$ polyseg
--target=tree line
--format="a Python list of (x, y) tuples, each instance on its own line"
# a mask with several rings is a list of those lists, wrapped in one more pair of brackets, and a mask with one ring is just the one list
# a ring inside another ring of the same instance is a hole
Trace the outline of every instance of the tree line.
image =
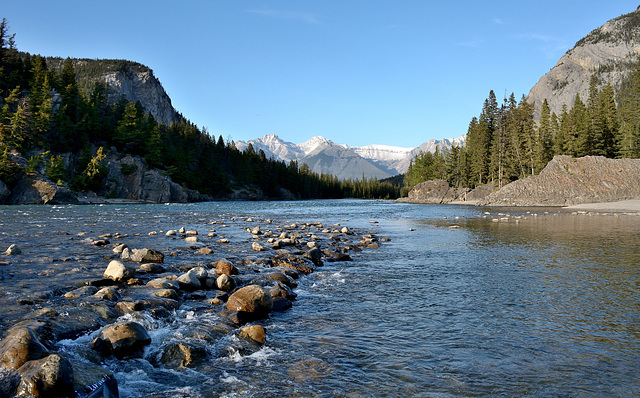
[[(294, 197), (299, 199), (356, 197), (361, 198), (394, 198), (399, 196), (399, 187), (390, 183), (369, 179), (340, 181), (334, 176), (315, 173), (304, 164), (269, 159), (262, 150), (256, 152), (252, 146), (240, 152), (231, 140), (225, 141), (221, 135), (217, 138), (204, 128), (199, 128), (182, 116), (170, 125), (159, 123), (137, 102), (130, 101), (123, 97), (115, 101), (109, 99), (109, 87), (91, 73), (102, 74), (105, 68), (143, 67), (130, 61), (112, 60), (101, 66), (91, 66), (96, 70), (85, 76), (78, 76), (71, 59), (50, 59), (17, 51), (14, 35), (9, 34), (7, 22), (4, 18), (0, 24), (0, 180), (9, 186), (40, 162), (46, 163), (47, 177), (77, 190), (100, 190), (106, 174), (100, 162), (104, 159), (104, 148), (116, 148), (119, 152), (142, 157), (153, 167), (163, 170), (173, 181), (214, 197), (224, 197), (236, 189), (259, 189), (268, 198)], [(9, 154), (12, 150), (30, 158), (27, 169), (18, 166)], [(72, 166), (65, 166), (62, 153), (75, 153), (81, 161)]]
[(512, 181), (539, 173), (555, 155), (570, 155), (576, 157), (594, 155), (612, 158), (640, 158), (640, 64), (637, 64), (617, 94), (608, 82), (601, 84), (595, 75), (591, 77), (586, 102), (576, 93), (571, 110), (565, 103), (559, 115), (551, 111), (546, 98), (542, 103), (538, 122), (534, 121), (534, 105), (523, 96), (518, 102), (513, 93), (499, 104), (492, 89), (483, 105), (480, 115), (472, 118), (468, 128), (465, 146), (454, 146), (449, 150), (420, 154), (414, 159), (405, 175), (404, 186), (405, 193), (421, 181), (436, 179), (446, 179), (452, 186), (472, 188), (483, 184), (492, 183), (499, 188)]

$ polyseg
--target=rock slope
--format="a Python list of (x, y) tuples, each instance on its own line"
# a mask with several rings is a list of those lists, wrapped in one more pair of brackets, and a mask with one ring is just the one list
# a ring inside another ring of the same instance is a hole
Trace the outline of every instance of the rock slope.
[(528, 96), (528, 101), (535, 103), (536, 115), (539, 115), (541, 105), (546, 97), (552, 112), (560, 115), (564, 103), (570, 110), (577, 92), (586, 103), (588, 96), (589, 83), (592, 73), (598, 78), (601, 85), (609, 81), (617, 92), (620, 88), (621, 84), (637, 62), (640, 51), (640, 11), (637, 10), (609, 21), (602, 26), (594, 30), (577, 42), (573, 49), (566, 52), (549, 72), (543, 76), (531, 90)]
[(540, 174), (512, 182), (479, 203), (480, 205), (501, 206), (565, 206), (589, 203), (610, 202), (634, 199), (640, 199), (640, 159), (610, 159), (598, 156), (590, 156), (579, 158), (575, 158), (565, 155), (560, 155), (553, 158), (547, 165)]

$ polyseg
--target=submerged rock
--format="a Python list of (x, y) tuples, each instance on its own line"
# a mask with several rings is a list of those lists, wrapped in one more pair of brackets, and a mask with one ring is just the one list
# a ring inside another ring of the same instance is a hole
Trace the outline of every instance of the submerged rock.
[(7, 255), (17, 255), (22, 254), (22, 252), (20, 248), (15, 244), (13, 244), (9, 246), (9, 247), (4, 253)]
[(183, 342), (176, 343), (173, 343), (165, 347), (160, 361), (166, 366), (170, 368), (177, 369), (188, 367), (197, 363), (206, 357), (206, 350), (204, 346)]
[(275, 267), (284, 267), (292, 269), (296, 271), (301, 272), (307, 274), (312, 273), (314, 269), (313, 263), (309, 260), (305, 258), (297, 256), (287, 252), (280, 251), (272, 260)]

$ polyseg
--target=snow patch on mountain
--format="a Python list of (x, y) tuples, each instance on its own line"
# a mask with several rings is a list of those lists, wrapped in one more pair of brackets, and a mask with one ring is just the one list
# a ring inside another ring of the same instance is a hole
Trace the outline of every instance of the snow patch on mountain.
[(268, 158), (287, 162), (294, 161), (307, 164), (311, 170), (317, 173), (331, 174), (341, 179), (358, 179), (363, 177), (382, 179), (405, 173), (414, 157), (421, 152), (433, 152), (450, 148), (452, 145), (463, 146), (465, 141), (465, 136), (454, 139), (432, 140), (426, 142), (415, 148), (408, 148), (385, 145), (350, 146), (337, 144), (321, 136), (316, 136), (300, 144), (296, 144), (283, 140), (274, 134), (269, 134), (257, 139), (246, 142), (242, 141), (235, 141), (236, 148), (243, 151), (251, 145), (256, 153), (262, 150)]

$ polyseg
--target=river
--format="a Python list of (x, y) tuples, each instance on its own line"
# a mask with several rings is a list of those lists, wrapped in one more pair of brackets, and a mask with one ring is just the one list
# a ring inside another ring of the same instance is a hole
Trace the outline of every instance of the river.
[[(330, 263), (299, 280), (293, 308), (260, 321), (269, 336), (264, 347), (248, 345), (234, 334), (222, 335), (208, 350), (208, 361), (195, 367), (179, 370), (166, 369), (154, 361), (161, 343), (187, 334), (188, 330), (213, 322), (217, 314), (186, 305), (175, 311), (169, 319), (157, 320), (142, 314), (153, 340), (143, 358), (123, 360), (110, 359), (101, 364), (115, 373), (122, 397), (436, 397), (465, 396), (640, 396), (640, 216), (575, 214), (552, 209), (494, 209), (465, 206), (411, 205), (386, 201), (334, 200), (294, 202), (224, 202), (167, 205), (31, 206), (0, 207), (0, 250), (16, 242), (24, 251), (24, 261), (24, 274), (1, 265), (3, 328), (23, 317), (27, 309), (15, 307), (15, 299), (26, 290), (41, 292), (47, 286), (74, 282), (66, 268), (84, 266), (89, 273), (104, 269), (107, 256), (81, 239), (115, 231), (130, 234), (129, 243), (136, 247), (155, 245), (158, 250), (178, 250), (178, 243), (160, 243), (147, 233), (181, 227), (201, 229), (213, 220), (264, 220), (336, 223), (391, 239), (379, 248), (353, 253), (353, 262)], [(60, 342), (58, 348), (69, 355), (82, 355), (95, 332)], [(249, 250), (232, 253), (237, 257), (255, 255)], [(39, 294), (45, 303), (53, 295)]]

